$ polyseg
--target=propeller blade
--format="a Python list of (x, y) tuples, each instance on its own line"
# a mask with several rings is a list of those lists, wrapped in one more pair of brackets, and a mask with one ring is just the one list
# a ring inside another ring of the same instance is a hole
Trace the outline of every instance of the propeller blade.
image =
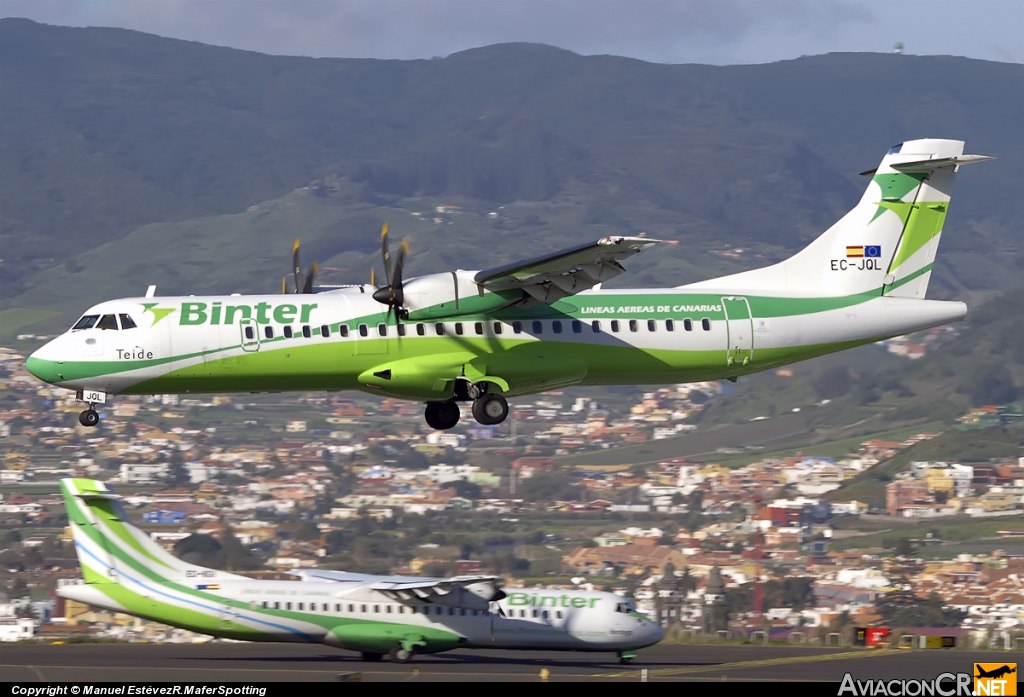
[(302, 293), (307, 294), (313, 293), (313, 285), (315, 277), (318, 275), (318, 266), (316, 261), (313, 261), (306, 276), (305, 282), (302, 289)]
[(371, 266), (370, 273), (370, 285), (375, 287), (376, 286), (375, 281), (375, 269)]
[(382, 254), (386, 281), (390, 284), (392, 279), (392, 271), (390, 251), (388, 241), (388, 224), (385, 222), (382, 227), (381, 238), (382, 250)]
[(403, 240), (399, 250), (397, 258), (395, 262), (393, 276), (391, 280), (390, 286), (392, 293), (392, 303), (397, 307), (404, 305), (403, 279), (402, 275), (405, 257), (409, 250), (408, 240)]
[(300, 240), (296, 238), (293, 245), (293, 269), (295, 285), (295, 293), (301, 292), (302, 285), (301, 284), (301, 267), (299, 257)]
[(282, 276), (281, 293), (283, 294), (287, 294), (287, 278), (285, 275), (283, 278)]

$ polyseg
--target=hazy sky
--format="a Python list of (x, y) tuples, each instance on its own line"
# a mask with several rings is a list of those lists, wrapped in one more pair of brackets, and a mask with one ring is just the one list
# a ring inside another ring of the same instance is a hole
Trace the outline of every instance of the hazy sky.
[(0, 0), (0, 16), (17, 16), (57, 25), (122, 27), (177, 38), (268, 53), (325, 57), (421, 58), (447, 55), (464, 49), (501, 42), (524, 41), (554, 45), (583, 54), (617, 54), (656, 62), (729, 64), (766, 62), (837, 51), (885, 52), (901, 41), (909, 54), (950, 54), (990, 60), (1024, 63), (1024, 0)]

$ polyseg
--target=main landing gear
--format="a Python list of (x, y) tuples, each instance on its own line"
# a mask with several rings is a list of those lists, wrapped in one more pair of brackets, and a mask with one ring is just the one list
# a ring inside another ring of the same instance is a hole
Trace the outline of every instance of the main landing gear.
[(476, 421), (483, 425), (496, 425), (505, 421), (509, 412), (508, 401), (500, 394), (487, 392), (488, 387), (486, 383), (471, 383), (466, 380), (458, 380), (453, 398), (444, 402), (427, 402), (424, 418), (430, 427), (439, 430), (446, 430), (454, 427), (460, 419), (459, 401), (473, 401), (472, 413)]
[(79, 421), (82, 426), (89, 427), (96, 427), (99, 421), (99, 415), (90, 404), (90, 408), (81, 412), (79, 416)]

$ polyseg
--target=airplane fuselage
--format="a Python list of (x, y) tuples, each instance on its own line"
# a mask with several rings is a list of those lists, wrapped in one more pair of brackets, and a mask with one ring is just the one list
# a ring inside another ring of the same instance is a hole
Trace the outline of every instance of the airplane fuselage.
[(95, 305), (84, 316), (129, 316), (135, 326), (127, 329), (76, 328), (54, 339), (29, 359), (28, 368), (41, 379), (66, 388), (122, 394), (249, 392), (300, 390), (352, 390), (425, 401), (448, 399), (455, 379), (495, 381), (507, 397), (573, 385), (675, 383), (737, 377), (815, 356), (961, 319), (967, 312), (964, 304), (862, 294), (834, 297), (708, 292), (674, 288), (588, 291), (550, 305), (399, 323), (367, 294), (336, 291), (305, 295), (128, 298)]

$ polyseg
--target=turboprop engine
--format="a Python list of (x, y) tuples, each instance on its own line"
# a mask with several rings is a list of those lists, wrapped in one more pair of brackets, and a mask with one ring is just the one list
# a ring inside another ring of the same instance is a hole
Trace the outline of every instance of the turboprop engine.
[(517, 291), (497, 293), (487, 291), (474, 281), (475, 271), (460, 271), (432, 274), (411, 279), (404, 284), (404, 308), (408, 313), (409, 321), (423, 321), (472, 314), (486, 313), (514, 303), (522, 299), (522, 293)]

